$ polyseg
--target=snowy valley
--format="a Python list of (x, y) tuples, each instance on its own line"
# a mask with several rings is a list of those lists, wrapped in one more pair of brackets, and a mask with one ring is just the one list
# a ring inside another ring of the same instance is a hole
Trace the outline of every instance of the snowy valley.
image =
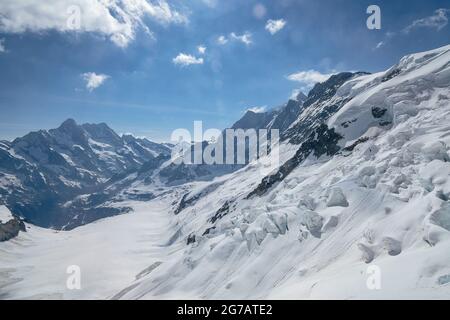
[[(248, 112), (233, 128), (279, 128), (281, 140), (272, 151), (279, 151), (281, 164), (265, 176), (262, 162), (252, 162), (244, 166), (222, 169), (205, 165), (174, 165), (170, 158), (171, 146), (129, 136), (119, 136), (105, 125), (79, 125), (69, 119), (58, 129), (36, 132), (10, 142), (0, 141), (0, 236), (7, 221), (25, 221), (25, 229), (9, 240), (0, 243), (0, 299), (341, 299), (442, 299), (450, 297), (450, 46), (406, 56), (388, 70), (374, 74), (362, 73), (340, 73), (315, 86), (307, 96), (300, 95), (279, 108), (263, 113)], [(67, 267), (77, 265), (81, 272), (81, 290), (67, 289)], [(376, 288), (370, 286), (371, 270), (377, 270), (379, 284)]]

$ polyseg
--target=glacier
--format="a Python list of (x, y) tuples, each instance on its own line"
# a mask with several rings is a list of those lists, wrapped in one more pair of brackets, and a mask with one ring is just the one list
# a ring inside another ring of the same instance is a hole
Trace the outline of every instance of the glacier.
[[(426, 52), (408, 55), (388, 70), (374, 74), (348, 73), (337, 76), (308, 95), (309, 100), (301, 101), (301, 109), (289, 123), (278, 146), (282, 166), (268, 176), (261, 175), (262, 162), (253, 162), (241, 168), (204, 180), (193, 179), (181, 184), (166, 184), (160, 173), (171, 161), (147, 173), (124, 177), (108, 186), (118, 190), (107, 206), (132, 208), (132, 213), (109, 217), (67, 231), (47, 229), (27, 223), (27, 230), (9, 241), (0, 243), (0, 299), (369, 299), (447, 299), (450, 295), (450, 79), (450, 45)], [(81, 271), (81, 290), (67, 290), (67, 267), (78, 265)], [(153, 194), (152, 199), (136, 199), (130, 194)], [(380, 286), (371, 286), (369, 282), (374, 275), (376, 269)], [(263, 127), (275, 122), (261, 116)]]

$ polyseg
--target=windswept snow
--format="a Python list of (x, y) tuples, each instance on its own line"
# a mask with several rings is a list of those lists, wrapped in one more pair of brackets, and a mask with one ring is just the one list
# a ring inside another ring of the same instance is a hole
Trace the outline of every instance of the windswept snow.
[[(356, 139), (361, 136), (372, 126), (389, 126), (394, 121), (402, 121), (411, 116), (416, 116), (420, 109), (428, 107), (433, 100), (437, 102), (448, 94), (450, 74), (450, 45), (429, 52), (409, 55), (401, 59), (400, 63), (384, 73), (361, 77), (349, 82), (339, 89), (338, 96), (345, 90), (349, 91), (353, 99), (332, 116), (328, 123), (330, 127), (334, 127), (349, 140)], [(382, 116), (384, 121), (380, 121), (374, 114), (374, 107), (385, 112)], [(348, 127), (345, 123), (351, 123)]]
[[(177, 251), (178, 244), (170, 248), (163, 246), (163, 240), (171, 229), (167, 204), (172, 200), (164, 199), (149, 204), (133, 203), (136, 213), (106, 219), (69, 231), (56, 231), (28, 225), (27, 232), (5, 243), (0, 243), (0, 299), (107, 299), (112, 298), (136, 279), (138, 275), (154, 264), (166, 260), (166, 256)], [(69, 275), (67, 269), (74, 265), (80, 267), (81, 275), (81, 290), (69, 290), (66, 285)], [(143, 274), (150, 274), (149, 270)]]
[[(153, 183), (135, 181), (130, 188), (121, 193), (120, 204), (134, 209), (134, 213), (101, 220), (71, 231), (57, 232), (33, 227), (10, 242), (0, 244), (0, 298), (64, 298), (165, 299), (169, 298), (246, 299), (399, 299), (447, 299), (450, 295), (450, 91), (450, 45), (430, 52), (407, 56), (387, 72), (350, 78), (328, 100), (344, 104), (326, 123), (342, 135), (342, 150), (333, 156), (315, 157), (311, 155), (261, 195), (247, 198), (264, 177), (261, 163), (253, 163), (239, 170), (207, 182), (193, 182), (175, 187), (158, 187), (156, 177), (152, 175)], [(71, 264), (81, 267), (81, 290), (66, 289), (67, 269)], [(286, 142), (279, 145), (281, 163), (286, 163), (299, 148)], [(126, 201), (126, 194), (153, 193), (155, 198), (148, 201)]]
[(10, 211), (6, 206), (2, 205), (0, 205), (0, 223), (5, 223), (13, 219), (13, 217)]

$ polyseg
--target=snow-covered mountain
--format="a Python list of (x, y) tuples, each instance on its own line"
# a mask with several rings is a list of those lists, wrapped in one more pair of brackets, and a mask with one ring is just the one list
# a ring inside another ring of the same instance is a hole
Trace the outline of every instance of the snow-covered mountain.
[[(304, 94), (300, 92), (295, 99), (291, 99), (283, 105), (266, 112), (258, 112), (249, 110), (237, 121), (229, 129), (238, 130), (240, 129), (245, 130), (253, 129), (257, 131), (261, 129), (268, 129), (266, 130), (276, 129), (281, 132), (285, 132), (293, 122), (297, 120), (302, 111), (302, 107), (307, 98)], [(240, 164), (226, 165), (222, 164), (218, 165), (195, 164), (174, 164), (169, 161), (153, 174), (157, 179), (162, 181), (169, 185), (178, 185), (194, 181), (205, 181), (214, 179), (216, 177), (236, 171), (240, 169), (249, 163), (249, 159), (246, 157), (245, 164)], [(192, 162), (194, 158), (194, 144), (192, 144), (186, 153)], [(227, 144), (225, 130), (222, 132), (223, 149), (223, 153), (226, 153)], [(211, 143), (203, 140), (202, 145), (202, 151)], [(235, 158), (237, 151), (239, 142), (235, 141), (234, 146)], [(246, 152), (248, 152), (248, 146), (246, 146)]]
[[(169, 161), (153, 163), (150, 170), (140, 170), (124, 176), (109, 185), (115, 191), (109, 205), (130, 208), (134, 213), (105, 219), (73, 230), (56, 233), (30, 225), (26, 233), (0, 245), (0, 273), (5, 279), (0, 284), (0, 296), (6, 298), (103, 298), (126, 299), (179, 298), (285, 298), (289, 299), (328, 298), (360, 299), (365, 298), (448, 298), (450, 294), (450, 121), (450, 45), (435, 50), (408, 55), (390, 69), (375, 74), (357, 73), (341, 73), (318, 85), (293, 108), (296, 118), (284, 117), (290, 125), (281, 131), (281, 142), (271, 150), (279, 152), (281, 165), (265, 176), (262, 162), (253, 162), (235, 171), (206, 180), (168, 186), (160, 174)], [(82, 290), (66, 289), (67, 266), (76, 264), (82, 269)], [(249, 115), (241, 120), (242, 126), (257, 123), (265, 128), (281, 114), (269, 121), (264, 117)], [(2, 145), (8, 154), (27, 159), (25, 154), (15, 155), (14, 143)], [(137, 197), (151, 193), (151, 200)]]
[(277, 108), (267, 111), (258, 112), (253, 110), (247, 110), (243, 117), (236, 122), (230, 127), (233, 129), (253, 129), (257, 130), (262, 129), (277, 129), (283, 132), (290, 127), (291, 124), (298, 119), (298, 117), (301, 113), (303, 104), (308, 99), (301, 91), (295, 99), (291, 99), (285, 104)]
[[(5, 204), (17, 215), (39, 226), (60, 228), (64, 226), (70, 228), (107, 216), (117, 214), (127, 209), (113, 208), (101, 205), (110, 197), (105, 191), (107, 186), (124, 175), (137, 171), (160, 156), (170, 157), (170, 149), (163, 145), (129, 135), (119, 136), (105, 124), (88, 124), (78, 125), (74, 120), (69, 119), (56, 129), (32, 132), (11, 142), (1, 141), (0, 146), (0, 202)], [(80, 201), (80, 195), (85, 195)]]

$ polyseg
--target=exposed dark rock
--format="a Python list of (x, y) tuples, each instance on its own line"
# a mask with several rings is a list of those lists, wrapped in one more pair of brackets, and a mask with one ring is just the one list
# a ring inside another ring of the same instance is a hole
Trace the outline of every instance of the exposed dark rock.
[(347, 128), (349, 127), (351, 123), (353, 123), (357, 121), (357, 119), (351, 119), (353, 120), (346, 121), (342, 123), (341, 124), (342, 127)]
[(354, 148), (360, 144), (367, 142), (370, 139), (367, 137), (362, 137), (360, 138), (351, 145), (347, 147), (343, 148), (343, 151), (350, 151), (350, 152), (354, 150)]
[(380, 120), (379, 125), (383, 127), (385, 126), (389, 126), (393, 123), (390, 121), (381, 121)]
[(248, 199), (254, 196), (260, 196), (266, 193), (272, 186), (281, 181), (287, 176), (312, 153), (317, 158), (323, 155), (331, 156), (337, 153), (340, 149), (337, 143), (342, 137), (333, 129), (329, 129), (326, 124), (321, 124), (318, 128), (311, 133), (309, 137), (301, 146), (293, 157), (280, 167), (280, 169), (275, 173), (265, 177), (255, 190), (254, 190), (245, 198)]
[(285, 132), (291, 125), (294, 122), (298, 119), (298, 117), (305, 107), (303, 103), (304, 103), (304, 94), (300, 99), (298, 96), (297, 100), (289, 100), (287, 104), (280, 110), (278, 112), (276, 116), (270, 125), (270, 129), (278, 129), (280, 133)]
[(179, 214), (180, 212), (186, 208), (195, 204), (198, 200), (217, 189), (221, 184), (222, 183), (214, 183), (210, 185), (209, 185), (200, 192), (194, 195), (192, 197), (190, 193), (188, 193), (184, 194), (180, 202), (174, 212), (175, 214)]
[(192, 234), (188, 236), (187, 241), (187, 245), (192, 244), (190, 243), (195, 243), (196, 239), (196, 236), (193, 234)]
[(388, 109), (377, 107), (372, 107), (371, 111), (374, 118), (380, 118), (384, 116), (386, 114), (387, 110)]
[(226, 201), (224, 204), (215, 214), (209, 221), (212, 223), (214, 223), (218, 220), (222, 218), (227, 215), (230, 211), (230, 207), (231, 203), (230, 201)]
[[(355, 77), (367, 74), (363, 72), (352, 73), (348, 72), (344, 72), (332, 76), (325, 82), (316, 84), (309, 94), (307, 100), (303, 103), (300, 115), (295, 124), (288, 128), (285, 132), (281, 132), (280, 135), (282, 141), (287, 140), (293, 144), (300, 144), (306, 140), (312, 131), (327, 120), (334, 114), (342, 108), (345, 104), (351, 100), (351, 97), (337, 97), (336, 99), (332, 99), (335, 95), (338, 89), (346, 82)], [(342, 126), (348, 126), (351, 122), (349, 123), (343, 123)]]
[(390, 80), (400, 74), (401, 70), (399, 69), (394, 69), (392, 70), (385, 75), (381, 80), (383, 82), (389, 81)]
[(149, 201), (155, 198), (155, 195), (152, 193), (136, 193), (126, 192), (125, 195), (127, 199), (138, 201), (144, 201), (142, 202)]
[(334, 75), (332, 75), (329, 79), (322, 83), (317, 83), (309, 93), (308, 95), (308, 99), (305, 101), (304, 106), (306, 108), (315, 103), (325, 101), (331, 99), (335, 95), (338, 88), (347, 81), (352, 78), (356, 74), (349, 72), (344, 72)]
[(206, 229), (202, 235), (203, 236), (210, 234), (211, 231), (217, 228), (214, 226), (212, 227), (210, 227)]
[(189, 198), (189, 193), (186, 193), (182, 198), (180, 202), (174, 212), (176, 215), (178, 214), (188, 206), (195, 202), (199, 197), (199, 195)]
[(25, 232), (26, 232), (26, 228), (24, 222), (16, 218), (13, 219), (5, 223), (0, 223), (0, 242), (7, 241), (15, 237), (19, 234), (20, 231)]

